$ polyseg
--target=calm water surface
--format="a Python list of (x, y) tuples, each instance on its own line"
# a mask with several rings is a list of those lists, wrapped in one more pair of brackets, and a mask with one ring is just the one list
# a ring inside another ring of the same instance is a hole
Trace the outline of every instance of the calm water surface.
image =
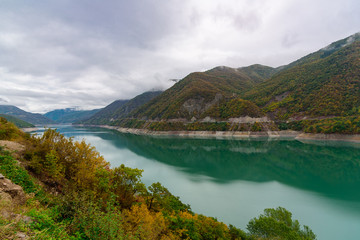
[(175, 195), (179, 196), (182, 201), (191, 205), (193, 211), (215, 217), (219, 220), (244, 229), (250, 219), (259, 215), (266, 208), (284, 207), (292, 212), (295, 219), (308, 226), (314, 231), (319, 239), (360, 239), (360, 144), (347, 144), (339, 142), (317, 142), (305, 143), (297, 141), (237, 140), (164, 138), (123, 134), (109, 130), (89, 128), (74, 128), (70, 126), (56, 126), (58, 130), (67, 136), (72, 136), (77, 140), (85, 139), (97, 149), (113, 167), (123, 164), (130, 167), (144, 169), (142, 181), (147, 185), (159, 181)]

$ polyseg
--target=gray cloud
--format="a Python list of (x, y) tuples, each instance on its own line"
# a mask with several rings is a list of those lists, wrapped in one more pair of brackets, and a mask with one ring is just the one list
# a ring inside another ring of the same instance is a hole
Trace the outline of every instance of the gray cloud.
[(102, 1), (98, 0), (56, 0), (46, 1), (24, 0), (15, 1), (4, 0), (0, 11), (0, 96), (11, 104), (19, 106), (29, 111), (42, 112), (57, 108), (80, 106), (87, 109), (101, 107), (117, 99), (125, 99), (150, 89), (168, 88), (173, 83), (168, 79), (181, 79), (190, 72), (204, 70), (220, 65), (237, 67), (258, 63), (273, 66), (282, 65), (327, 45), (333, 41), (346, 37), (360, 30), (360, 7), (357, 0), (312, 1), (308, 0), (271, 0), (240, 1), (236, 0), (221, 1), (193, 0), (141, 0), (137, 1), (115, 0)]
[(291, 33), (287, 33), (289, 34), (285, 34), (282, 40), (282, 45), (287, 48), (291, 48), (292, 47), (299, 42), (299, 36), (297, 34)]
[(0, 98), (0, 103), (7, 103), (8, 101), (6, 99)]

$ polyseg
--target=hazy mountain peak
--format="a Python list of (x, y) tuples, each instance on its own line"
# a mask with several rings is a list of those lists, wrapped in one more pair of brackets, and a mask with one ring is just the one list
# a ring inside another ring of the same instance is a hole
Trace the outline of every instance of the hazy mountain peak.
[(233, 68), (225, 66), (218, 66), (214, 68), (207, 71), (207, 72), (216, 71), (233, 71), (237, 72), (238, 70), (235, 68)]
[(347, 46), (355, 42), (360, 40), (360, 32), (358, 32), (346, 38), (335, 42), (321, 49), (323, 51), (335, 51), (339, 49)]

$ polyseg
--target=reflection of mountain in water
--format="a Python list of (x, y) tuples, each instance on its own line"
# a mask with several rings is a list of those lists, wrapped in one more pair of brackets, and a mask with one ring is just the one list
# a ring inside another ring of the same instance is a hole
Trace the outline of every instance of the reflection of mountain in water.
[(221, 183), (236, 180), (244, 180), (260, 182), (271, 181), (277, 181), (285, 184), (318, 192), (338, 198), (355, 199), (360, 200), (360, 148), (348, 146), (332, 146), (308, 144), (297, 141), (263, 141), (199, 139), (169, 138), (158, 138), (111, 132), (107, 134), (99, 134), (98, 136), (111, 142), (118, 147), (122, 148), (126, 147), (137, 154), (163, 163), (179, 167), (188, 173), (206, 175)]

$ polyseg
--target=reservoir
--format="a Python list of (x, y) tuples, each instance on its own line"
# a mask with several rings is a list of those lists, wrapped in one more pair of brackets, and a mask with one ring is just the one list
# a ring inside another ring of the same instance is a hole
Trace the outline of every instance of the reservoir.
[(65, 125), (54, 126), (66, 136), (79, 140), (84, 139), (98, 150), (113, 167), (123, 164), (129, 167), (144, 169), (142, 180), (147, 186), (154, 182), (159, 182), (166, 187), (184, 203), (189, 204), (194, 212), (214, 217), (227, 224), (231, 224), (245, 230), (250, 219), (259, 216), (265, 208), (283, 207), (293, 213), (293, 219), (298, 219), (300, 224), (309, 226), (319, 239), (359, 239), (360, 233), (360, 144), (353, 143), (312, 141), (304, 142), (293, 140), (270, 140), (266, 138), (253, 140), (205, 139), (141, 136), (121, 133), (111, 130), (96, 128), (77, 128)]

